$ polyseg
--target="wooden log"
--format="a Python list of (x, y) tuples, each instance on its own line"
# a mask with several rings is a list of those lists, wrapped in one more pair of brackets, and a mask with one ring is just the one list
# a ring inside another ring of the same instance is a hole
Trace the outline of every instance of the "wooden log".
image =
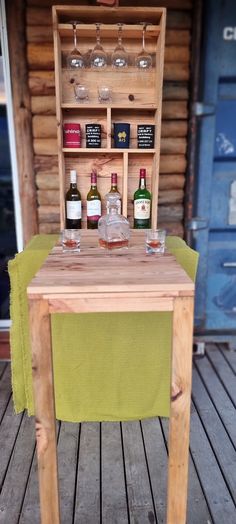
[(39, 206), (38, 211), (40, 223), (59, 223), (60, 221), (60, 211), (59, 206), (41, 206), (43, 205)]
[(40, 139), (38, 138), (33, 140), (33, 145), (34, 153), (37, 155), (53, 155), (57, 154), (58, 148), (57, 144), (57, 140), (52, 138), (44, 138)]
[[(180, 9), (188, 10), (192, 9), (192, 0), (164, 0), (159, 2), (162, 7), (170, 8), (174, 8), (175, 10)], [(122, 6), (151, 6), (155, 7), (159, 4), (156, 0), (119, 0), (119, 5)], [(96, 0), (91, 1), (89, 2), (85, 0), (57, 0), (57, 5), (83, 5), (92, 4), (97, 5)], [(55, 0), (40, 0), (40, 6), (45, 7), (51, 6), (55, 4)], [(38, 7), (39, 3), (39, 0), (27, 0), (27, 5), (33, 7)]]
[(184, 155), (161, 155), (160, 158), (160, 173), (185, 173), (187, 165), (187, 161)]
[(184, 194), (184, 193), (183, 189), (173, 189), (169, 190), (165, 190), (165, 191), (160, 190), (159, 192), (158, 201), (159, 205), (164, 204), (169, 204), (167, 205), (173, 204), (177, 204), (183, 202)]
[(33, 138), (56, 138), (57, 134), (57, 130), (56, 117), (54, 116), (48, 116), (34, 115), (32, 121)]
[(189, 64), (187, 63), (182, 62), (178, 63), (165, 62), (164, 65), (164, 73), (163, 77), (165, 81), (189, 81), (190, 75), (190, 71)]
[[(39, 226), (39, 232), (42, 234), (53, 234), (60, 233), (60, 223), (41, 223)], [(174, 234), (176, 233), (172, 233), (170, 234)]]
[(167, 20), (166, 22), (167, 28), (182, 29), (191, 29), (192, 23), (192, 18), (191, 13), (184, 11), (180, 11), (168, 10), (167, 13)]
[(26, 13), (26, 25), (29, 26), (29, 25), (34, 26), (52, 26), (52, 11), (50, 8), (46, 7), (45, 8), (36, 6), (38, 7), (28, 7)]
[[(58, 174), (54, 173), (47, 172), (45, 173), (38, 173), (36, 176), (36, 184), (38, 189), (47, 189), (45, 190), (52, 189), (59, 190), (59, 179)], [(165, 174), (165, 178), (169, 177)], [(183, 175), (175, 175), (180, 177)], [(177, 180), (175, 184), (178, 184)], [(168, 185), (168, 180), (166, 184)], [(166, 185), (164, 184), (164, 185), (166, 189)], [(180, 187), (176, 185), (175, 187)], [(172, 174), (170, 177), (172, 178)]]
[(46, 43), (53, 42), (53, 30), (52, 25), (48, 26), (44, 24), (44, 25), (37, 26), (31, 25), (27, 25), (26, 30), (26, 38), (28, 43)]
[(34, 114), (55, 115), (56, 109), (56, 104), (55, 97), (53, 96), (32, 96), (31, 98), (31, 102), (32, 114)]
[(183, 205), (179, 204), (175, 204), (177, 205), (159, 205), (158, 208), (158, 223), (161, 222), (167, 222), (165, 223), (172, 222), (180, 222), (183, 218), (184, 214), (184, 210)]
[(174, 235), (183, 238), (184, 234), (184, 230), (183, 223), (181, 222), (160, 222), (162, 221), (158, 222), (158, 227), (165, 229), (168, 235)]
[(184, 62), (188, 63), (190, 59), (190, 52), (189, 47), (185, 46), (170, 45), (165, 47), (165, 62)]
[(54, 190), (48, 189), (50, 190), (38, 190), (37, 193), (38, 201), (39, 205), (57, 205), (59, 206), (60, 199), (59, 194), (59, 190)]
[(189, 98), (189, 92), (188, 85), (186, 84), (181, 84), (178, 82), (164, 82), (163, 87), (163, 100), (188, 100)]
[(27, 55), (28, 65), (30, 70), (41, 70), (39, 69), (48, 70), (54, 70), (54, 60), (53, 45), (49, 43), (42, 43), (38, 44), (32, 43), (27, 45)]
[(35, 156), (34, 160), (34, 164), (35, 172), (38, 173), (46, 172), (59, 174), (58, 173), (58, 156)]
[(21, 204), (23, 233), (24, 243), (28, 242), (32, 236), (38, 232), (38, 227), (34, 170), (32, 139), (32, 124), (30, 96), (28, 89), (28, 72), (25, 53), (25, 4), (24, 0), (19, 0), (6, 3), (6, 9), (9, 40), (9, 51), (12, 85), (14, 125), (15, 129), (18, 168), (19, 178), (19, 183)]
[(189, 30), (185, 30), (167, 29), (166, 32), (165, 42), (166, 46), (171, 45), (190, 45), (191, 39), (191, 35)]
[[(160, 175), (159, 178), (159, 189), (160, 191), (174, 189), (183, 189), (185, 184), (185, 176), (181, 174), (173, 174), (169, 175)], [(54, 178), (52, 177), (46, 177), (49, 178)]]
[(188, 117), (188, 112), (187, 101), (165, 101), (163, 102), (162, 111), (162, 116), (163, 120), (187, 119)]
[[(54, 71), (30, 71), (29, 74), (29, 90), (31, 95), (55, 95), (55, 80)], [(177, 98), (177, 93), (176, 96)]]
[(186, 154), (187, 145), (187, 141), (186, 138), (162, 138), (161, 141), (161, 146), (160, 150), (162, 155), (167, 154)]
[(169, 121), (163, 120), (161, 126), (161, 136), (164, 137), (185, 137), (187, 136), (188, 126), (188, 122), (184, 120), (177, 120)]

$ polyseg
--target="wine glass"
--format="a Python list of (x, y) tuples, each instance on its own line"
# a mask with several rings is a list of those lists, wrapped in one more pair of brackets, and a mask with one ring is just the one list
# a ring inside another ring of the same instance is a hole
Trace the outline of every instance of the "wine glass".
[(122, 23), (118, 23), (118, 41), (117, 45), (114, 50), (111, 57), (111, 62), (113, 67), (118, 69), (127, 67), (128, 63), (128, 55), (124, 48), (123, 44), (122, 43), (122, 31), (123, 25)]
[(67, 67), (70, 69), (74, 69), (83, 68), (85, 65), (85, 61), (83, 56), (77, 48), (77, 23), (78, 22), (74, 21), (70, 23), (72, 23), (73, 31), (73, 35), (74, 47), (67, 57)]
[(135, 59), (135, 64), (138, 69), (142, 70), (146, 70), (151, 68), (152, 66), (152, 56), (146, 51), (145, 46), (145, 36), (147, 24), (145, 23), (143, 23), (142, 36), (142, 49)]
[(90, 56), (90, 64), (92, 68), (97, 70), (102, 69), (104, 69), (107, 65), (107, 55), (102, 46), (100, 40), (100, 23), (96, 23), (96, 43), (94, 48)]

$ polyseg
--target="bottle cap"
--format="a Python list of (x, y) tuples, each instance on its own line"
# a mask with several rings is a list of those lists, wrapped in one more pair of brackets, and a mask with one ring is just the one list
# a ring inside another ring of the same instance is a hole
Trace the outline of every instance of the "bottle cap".
[(70, 170), (70, 179), (71, 183), (76, 183), (77, 179), (76, 181), (77, 177), (77, 173), (76, 170)]
[(97, 174), (94, 170), (91, 174), (91, 182), (92, 184), (96, 184), (97, 182)]
[(145, 178), (146, 176), (146, 169), (142, 168), (141, 170), (140, 168), (140, 176), (141, 178)]
[(111, 173), (111, 183), (115, 185), (117, 184), (117, 173)]

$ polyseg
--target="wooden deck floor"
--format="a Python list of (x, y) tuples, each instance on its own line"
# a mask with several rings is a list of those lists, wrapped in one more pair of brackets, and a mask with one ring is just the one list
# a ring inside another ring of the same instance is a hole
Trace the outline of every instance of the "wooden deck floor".
[[(140, 422), (112, 423), (58, 424), (59, 475), (60, 479), (62, 524), (131, 524), (160, 523), (165, 522), (166, 500), (167, 444), (168, 420), (152, 419)], [(194, 359), (192, 407), (188, 510), (188, 524), (236, 524), (236, 352), (229, 352), (219, 345), (208, 345), (206, 356), (201, 359)], [(0, 362), (0, 489), (0, 524), (35, 524), (40, 523), (35, 451), (34, 422), (24, 414), (13, 415), (10, 379), (10, 364)]]

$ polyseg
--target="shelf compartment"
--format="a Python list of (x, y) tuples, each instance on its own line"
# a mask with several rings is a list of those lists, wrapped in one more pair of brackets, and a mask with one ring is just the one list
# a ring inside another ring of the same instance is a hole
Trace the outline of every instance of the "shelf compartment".
[[(140, 39), (141, 42), (142, 27), (138, 24), (124, 24), (122, 28), (122, 35), (123, 39)], [(78, 32), (78, 39), (85, 39), (87, 38), (95, 40), (96, 30), (95, 23), (91, 24), (78, 24), (77, 28)], [(117, 24), (107, 24), (101, 23), (100, 30), (101, 35), (101, 39), (114, 39), (114, 34), (117, 35)], [(160, 25), (147, 25), (145, 39), (149, 40), (150, 39), (157, 38), (160, 32)], [(72, 24), (65, 24), (61, 23), (63, 24), (59, 24), (58, 29), (59, 33), (62, 38), (72, 38)]]
[[(63, 123), (79, 123), (81, 127), (81, 148), (62, 148), (63, 152), (72, 152), (77, 151), (84, 152), (90, 152), (94, 151), (94, 149), (99, 151), (102, 149), (106, 151), (108, 144), (107, 137), (109, 132), (108, 128), (107, 115), (107, 110), (103, 108), (94, 108), (90, 109), (90, 108), (76, 108), (72, 115), (71, 112), (63, 111)], [(101, 124), (101, 148), (86, 148), (86, 124)]]

